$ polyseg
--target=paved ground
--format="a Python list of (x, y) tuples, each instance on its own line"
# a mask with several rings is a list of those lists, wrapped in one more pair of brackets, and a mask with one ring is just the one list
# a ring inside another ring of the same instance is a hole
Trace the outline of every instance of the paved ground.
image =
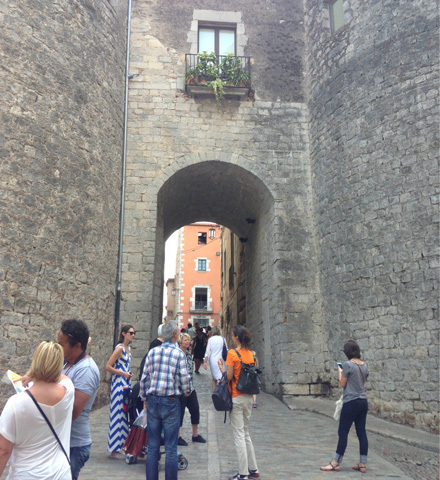
[[(335, 474), (338, 480), (359, 479), (361, 474), (350, 469), (358, 460), (358, 443), (355, 434), (351, 434), (344, 462), (339, 473), (320, 472), (319, 467), (329, 462), (335, 449), (337, 440), (337, 424), (329, 416), (333, 410), (333, 402), (323, 400), (295, 399), (287, 406), (271, 395), (263, 393), (258, 396), (258, 408), (254, 410), (251, 422), (251, 435), (254, 443), (262, 480), (280, 480), (301, 479), (308, 480), (332, 478)], [(369, 416), (367, 422), (370, 448), (367, 474), (362, 475), (362, 479), (412, 479), (431, 480), (439, 478), (438, 461), (438, 437), (407, 427), (398, 426)], [(192, 444), (188, 411), (185, 417), (182, 437), (189, 441), (189, 447), (180, 447), (180, 451), (189, 461), (188, 469), (179, 472), (179, 480), (224, 480), (237, 472), (237, 459), (231, 439), (231, 428), (228, 421), (224, 424), (224, 414), (213, 409), (211, 398), (211, 377), (209, 371), (195, 377), (195, 383), (201, 409), (200, 433), (208, 440), (207, 444)], [(106, 451), (108, 420), (108, 406), (92, 412), (91, 421), (93, 444), (91, 458), (80, 474), (80, 480), (145, 479), (145, 460), (141, 459), (134, 465), (128, 465), (122, 460), (110, 460)], [(160, 480), (164, 479), (164, 457), (162, 457)]]

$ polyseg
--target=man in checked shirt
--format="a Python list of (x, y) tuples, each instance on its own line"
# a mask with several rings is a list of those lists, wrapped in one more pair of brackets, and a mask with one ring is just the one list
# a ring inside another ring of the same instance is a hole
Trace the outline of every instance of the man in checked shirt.
[(178, 480), (178, 466), (177, 443), (180, 424), (180, 395), (190, 395), (192, 388), (191, 379), (188, 372), (186, 358), (176, 343), (180, 333), (176, 322), (170, 320), (163, 325), (162, 336), (164, 340), (162, 344), (152, 349), (147, 355), (141, 380), (140, 394), (147, 411), (147, 422), (148, 444), (146, 463), (146, 480), (158, 480), (161, 434), (163, 428), (166, 457), (165, 464), (165, 480)]

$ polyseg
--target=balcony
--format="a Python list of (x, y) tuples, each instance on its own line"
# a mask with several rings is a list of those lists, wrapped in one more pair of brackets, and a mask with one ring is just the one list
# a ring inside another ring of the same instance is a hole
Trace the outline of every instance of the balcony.
[(189, 309), (190, 313), (213, 313), (213, 302), (210, 302), (209, 309), (207, 301), (195, 301), (194, 304), (190, 302), (190, 307)]
[(191, 95), (200, 96), (208, 96), (215, 97), (218, 103), (225, 97), (244, 97), (248, 95), (250, 91), (251, 82), (250, 67), (250, 57), (238, 57), (231, 55), (217, 57), (214, 53), (209, 54), (205, 52), (197, 54), (186, 54), (185, 85), (186, 92)]

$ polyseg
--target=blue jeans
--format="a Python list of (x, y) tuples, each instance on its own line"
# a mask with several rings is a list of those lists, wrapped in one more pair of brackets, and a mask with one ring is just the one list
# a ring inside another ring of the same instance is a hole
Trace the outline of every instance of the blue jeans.
[(147, 422), (148, 444), (146, 463), (146, 480), (158, 480), (161, 436), (162, 429), (164, 433), (164, 441), (166, 457), (165, 464), (165, 480), (177, 480), (178, 476), (178, 464), (177, 443), (180, 424), (180, 402), (178, 397), (169, 397), (149, 396), (147, 404)]
[(355, 423), (356, 433), (359, 439), (360, 455), (360, 463), (367, 463), (368, 447), (368, 441), (366, 431), (366, 418), (368, 410), (368, 404), (366, 399), (356, 399), (345, 403), (344, 402), (341, 412), (338, 433), (339, 439), (334, 460), (340, 463), (341, 462), (345, 452), (347, 444), (348, 435), (352, 424)]
[(91, 448), (91, 444), (79, 447), (70, 447), (70, 459), (72, 476), (72, 480), (78, 479), (80, 471), (89, 458)]

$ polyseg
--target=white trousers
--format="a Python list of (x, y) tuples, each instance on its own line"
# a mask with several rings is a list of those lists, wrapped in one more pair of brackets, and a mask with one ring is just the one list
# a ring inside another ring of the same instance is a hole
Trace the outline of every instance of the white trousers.
[(239, 466), (239, 471), (240, 475), (248, 475), (250, 470), (258, 470), (252, 441), (250, 437), (248, 428), (252, 410), (252, 405), (253, 399), (252, 395), (241, 395), (232, 399), (233, 404), (233, 408), (230, 415), (230, 419), (233, 433), (233, 438), (237, 454)]

